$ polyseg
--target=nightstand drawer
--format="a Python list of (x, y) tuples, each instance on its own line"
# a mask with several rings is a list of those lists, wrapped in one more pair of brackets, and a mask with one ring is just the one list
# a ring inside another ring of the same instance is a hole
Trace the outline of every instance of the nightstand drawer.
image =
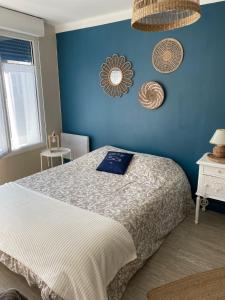
[(204, 176), (204, 188), (206, 196), (210, 198), (218, 198), (222, 200), (225, 200), (225, 178), (219, 178), (208, 176)]
[(225, 169), (212, 167), (204, 166), (203, 170), (203, 174), (211, 176), (220, 177), (221, 177), (225, 178)]

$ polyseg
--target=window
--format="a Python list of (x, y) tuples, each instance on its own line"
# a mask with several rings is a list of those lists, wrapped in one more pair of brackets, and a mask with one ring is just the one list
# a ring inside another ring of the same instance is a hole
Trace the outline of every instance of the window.
[(0, 36), (0, 114), (0, 156), (14, 151), (43, 143), (44, 138), (43, 129), (43, 122), (41, 104), (40, 84), (38, 78), (38, 62), (39, 60), (37, 51), (38, 47), (37, 41), (31, 40), (20, 39), (8, 36)]

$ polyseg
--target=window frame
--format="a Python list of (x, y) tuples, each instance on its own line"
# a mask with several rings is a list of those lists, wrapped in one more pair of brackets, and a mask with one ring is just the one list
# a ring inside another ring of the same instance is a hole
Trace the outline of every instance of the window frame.
[(47, 140), (46, 128), (45, 113), (43, 92), (41, 70), (40, 56), (39, 43), (39, 39), (35, 37), (23, 34), (11, 32), (4, 30), (0, 30), (0, 36), (3, 36), (23, 40), (28, 41), (32, 43), (32, 47), (33, 61), (35, 73), (36, 87), (37, 102), (39, 118), (39, 123), (41, 139), (41, 142), (34, 144), (25, 146), (15, 150), (12, 150), (10, 138), (10, 125), (8, 121), (7, 115), (6, 96), (5, 88), (3, 82), (3, 74), (2, 67), (0, 61), (0, 93), (1, 93), (0, 97), (2, 98), (3, 104), (4, 119), (6, 127), (6, 133), (7, 139), (8, 151), (1, 156), (0, 154), (0, 159), (5, 158), (16, 155), (22, 153), (42, 148), (46, 146)]

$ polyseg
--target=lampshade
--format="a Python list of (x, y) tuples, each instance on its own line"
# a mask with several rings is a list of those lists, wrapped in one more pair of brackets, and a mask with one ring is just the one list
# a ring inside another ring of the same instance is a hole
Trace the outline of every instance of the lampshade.
[(191, 24), (197, 21), (201, 17), (200, 6), (199, 0), (134, 0), (133, 6), (132, 27), (144, 31), (165, 31), (186, 26)]
[(225, 129), (217, 129), (212, 138), (210, 141), (211, 144), (218, 145), (225, 145)]

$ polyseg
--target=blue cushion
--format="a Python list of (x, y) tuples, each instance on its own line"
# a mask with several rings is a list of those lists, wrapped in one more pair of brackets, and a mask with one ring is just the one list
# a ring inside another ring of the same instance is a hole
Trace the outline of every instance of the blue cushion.
[(98, 166), (97, 171), (101, 171), (115, 174), (124, 175), (134, 155), (134, 154), (118, 152), (109, 151), (104, 159), (100, 165)]

